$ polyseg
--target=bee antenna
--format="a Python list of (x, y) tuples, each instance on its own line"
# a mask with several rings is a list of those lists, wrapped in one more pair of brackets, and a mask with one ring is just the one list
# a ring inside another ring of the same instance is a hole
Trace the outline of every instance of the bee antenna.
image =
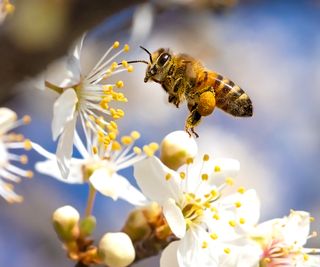
[(150, 52), (145, 48), (141, 46), (139, 47), (144, 50), (149, 56), (150, 62), (153, 63), (152, 60), (152, 56)]
[[(148, 65), (150, 63), (144, 60), (134, 60), (132, 61), (131, 61), (126, 62), (130, 64), (133, 63), (143, 63)], [(121, 63), (117, 64), (119, 65), (123, 64)]]

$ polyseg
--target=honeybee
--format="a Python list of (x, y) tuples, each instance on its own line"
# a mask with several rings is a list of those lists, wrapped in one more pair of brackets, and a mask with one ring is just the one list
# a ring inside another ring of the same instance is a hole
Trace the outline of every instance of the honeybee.
[(131, 61), (130, 63), (142, 62), (148, 65), (145, 76), (144, 82), (152, 81), (161, 84), (162, 88), (168, 93), (168, 102), (173, 104), (178, 108), (183, 101), (186, 100), (190, 113), (185, 122), (185, 130), (189, 135), (194, 134), (197, 138), (199, 136), (194, 129), (200, 122), (201, 118), (211, 114), (216, 106), (226, 112), (237, 117), (251, 117), (253, 113), (252, 103), (248, 95), (240, 87), (230, 80), (219, 74), (214, 71), (206, 69), (198, 60), (186, 54), (175, 54), (168, 49), (161, 48), (152, 53), (145, 48), (140, 46), (149, 56), (150, 62), (142, 60)]

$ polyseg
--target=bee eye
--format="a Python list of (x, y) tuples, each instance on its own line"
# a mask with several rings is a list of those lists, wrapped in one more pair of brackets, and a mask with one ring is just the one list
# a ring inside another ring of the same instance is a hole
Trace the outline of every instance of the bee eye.
[(165, 53), (161, 55), (158, 61), (158, 63), (160, 66), (164, 66), (164, 65), (171, 57), (169, 54)]

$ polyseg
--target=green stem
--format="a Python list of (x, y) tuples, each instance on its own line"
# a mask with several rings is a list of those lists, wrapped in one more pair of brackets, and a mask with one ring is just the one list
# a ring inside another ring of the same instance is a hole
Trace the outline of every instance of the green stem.
[(87, 206), (85, 212), (85, 217), (87, 217), (91, 215), (94, 204), (96, 193), (96, 191), (94, 187), (90, 185), (89, 189), (89, 193), (87, 202)]
[(47, 81), (45, 81), (45, 86), (54, 91), (58, 93), (58, 94), (62, 94), (62, 93), (64, 89), (53, 84)]

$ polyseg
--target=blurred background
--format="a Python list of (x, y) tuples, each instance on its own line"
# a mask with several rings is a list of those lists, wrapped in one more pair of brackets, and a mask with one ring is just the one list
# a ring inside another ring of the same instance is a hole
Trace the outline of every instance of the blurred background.
[[(242, 168), (236, 184), (257, 189), (262, 202), (261, 221), (287, 215), (290, 209), (310, 211), (316, 219), (312, 229), (320, 231), (320, 180), (319, 176), (320, 166), (320, 0), (162, 0), (144, 1), (18, 0), (14, 2), (15, 12), (5, 17), (0, 25), (0, 105), (11, 108), (21, 116), (30, 114), (33, 122), (16, 130), (54, 153), (55, 149), (51, 136), (52, 105), (57, 96), (51, 92), (40, 90), (42, 73), (48, 65), (66, 54), (74, 42), (87, 30), (88, 34), (82, 54), (88, 65), (93, 62), (116, 40), (131, 44), (129, 59), (148, 59), (147, 55), (137, 47), (141, 45), (152, 51), (162, 47), (169, 47), (176, 52), (185, 52), (201, 60), (205, 66), (230, 78), (248, 93), (254, 103), (254, 117), (246, 119), (236, 119), (216, 109), (213, 116), (204, 119), (198, 130), (200, 137), (198, 141), (201, 153), (209, 153), (217, 157), (233, 157), (240, 161)], [(23, 267), (66, 267), (74, 265), (65, 255), (51, 225), (51, 213), (59, 207), (70, 203), (83, 213), (86, 204), (87, 186), (62, 184), (55, 179), (35, 173), (33, 180), (24, 180), (14, 189), (25, 198), (24, 203), (11, 205), (0, 199), (0, 266)], [(124, 134), (138, 129), (142, 134), (141, 144), (153, 141), (161, 142), (162, 138), (171, 131), (183, 129), (188, 110), (183, 104), (179, 110), (167, 102), (167, 97), (159, 85), (143, 82), (145, 65), (135, 65), (135, 73), (121, 76), (127, 85), (123, 90), (129, 100), (123, 107), (127, 115), (120, 121), (120, 129)], [(119, 230), (132, 206), (122, 201), (115, 202), (99, 195), (94, 210), (98, 223), (95, 235), (98, 240), (104, 232)], [(158, 258), (153, 258), (137, 264), (137, 266), (158, 266)], [(43, 158), (31, 150), (29, 168)], [(134, 183), (131, 168), (123, 173)], [(310, 240), (310, 246), (319, 246), (319, 240)]]

